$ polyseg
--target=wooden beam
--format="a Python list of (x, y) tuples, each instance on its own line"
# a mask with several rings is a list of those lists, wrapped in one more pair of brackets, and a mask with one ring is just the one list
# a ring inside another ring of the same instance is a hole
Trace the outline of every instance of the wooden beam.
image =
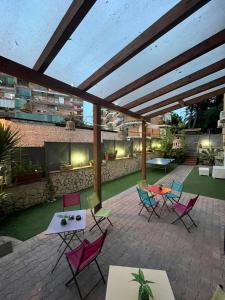
[(101, 104), (101, 106), (123, 113), (135, 118), (139, 119), (143, 119), (143, 117), (135, 113), (124, 108), (113, 104), (114, 103), (109, 103), (103, 99), (92, 94), (88, 93), (70, 85), (46, 75), (40, 73), (32, 69), (17, 63), (1, 56), (0, 57), (0, 71), (5, 73), (25, 80), (29, 82), (32, 82), (53, 90), (67, 94), (70, 94), (81, 98), (85, 101), (95, 104)]
[[(188, 106), (194, 104), (196, 104), (200, 102), (208, 99), (212, 97), (220, 95), (225, 93), (225, 87), (219, 89), (205, 94), (195, 98), (185, 101), (183, 101), (184, 105), (184, 106)], [(181, 107), (181, 106), (180, 102), (179, 104), (174, 104), (176, 105), (172, 106), (171, 107), (156, 111), (156, 112), (146, 115), (147, 116), (145, 117), (150, 119), (156, 116), (165, 114), (166, 113), (173, 111)]]
[(185, 85), (193, 82), (204, 77), (221, 70), (225, 68), (225, 59), (223, 59), (206, 67), (202, 69), (184, 77), (161, 88), (130, 102), (122, 107), (129, 109), (133, 108), (158, 97), (171, 91), (179, 88)]
[(174, 27), (199, 9), (211, 0), (182, 0), (148, 28), (118, 53), (114, 56), (100, 68), (95, 72), (92, 75), (79, 85), (79, 88), (83, 90), (88, 90), (98, 82), (107, 76), (144, 49), (165, 34)]
[(68, 40), (72, 34), (82, 21), (94, 4), (95, 4), (96, 0), (87, 0), (89, 1), (81, 0), (74, 0), (67, 11), (50, 39), (41, 54), (34, 66), (34, 69), (42, 73), (45, 71), (61, 49)]
[(207, 39), (186, 51), (167, 62), (163, 64), (151, 71), (134, 81), (127, 85), (123, 87), (106, 98), (107, 101), (112, 102), (122, 97), (143, 86), (164, 75), (185, 64), (212, 50), (217, 47), (225, 43), (225, 29)]
[(93, 107), (93, 150), (94, 170), (94, 190), (99, 198), (100, 200), (100, 204), (96, 207), (95, 208), (96, 211), (100, 209), (102, 205), (101, 181), (101, 108), (100, 104), (94, 104)]
[(186, 98), (194, 95), (199, 93), (210, 89), (216, 87), (225, 83), (225, 76), (223, 76), (221, 77), (216, 79), (189, 90), (185, 92), (179, 94), (164, 100), (142, 109), (136, 112), (136, 113), (140, 114), (144, 114), (148, 112), (150, 112), (168, 105), (174, 103), (178, 101), (178, 102)]
[(142, 150), (141, 167), (141, 175), (143, 180), (146, 180), (146, 122), (144, 121), (142, 121)]

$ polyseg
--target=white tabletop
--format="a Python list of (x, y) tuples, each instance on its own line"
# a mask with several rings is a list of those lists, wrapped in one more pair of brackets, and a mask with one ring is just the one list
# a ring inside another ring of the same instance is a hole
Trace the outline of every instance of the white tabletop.
[[(139, 268), (135, 268), (116, 266), (110, 266), (109, 271), (107, 286), (106, 296), (105, 300), (138, 300), (138, 293), (139, 285), (137, 282), (131, 281), (134, 277), (130, 273), (138, 273)], [(155, 282), (152, 284), (150, 284), (151, 289), (155, 300), (175, 300), (173, 293), (166, 271), (161, 270), (145, 269), (141, 268), (144, 274), (146, 279)]]
[[(67, 232), (80, 230), (85, 229), (86, 225), (86, 210), (77, 210), (73, 211), (68, 211), (55, 213), (51, 221), (45, 234), (51, 234), (62, 233)], [(65, 220), (67, 220), (67, 224), (65, 225), (61, 225), (62, 216), (70, 216), (72, 215), (74, 216), (74, 220), (68, 220), (68, 218)], [(81, 220), (77, 221), (76, 218), (77, 214), (81, 216)]]

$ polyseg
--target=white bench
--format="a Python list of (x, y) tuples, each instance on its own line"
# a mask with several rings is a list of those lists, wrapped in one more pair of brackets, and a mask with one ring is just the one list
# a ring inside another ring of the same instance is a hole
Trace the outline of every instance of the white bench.
[(199, 175), (202, 175), (209, 176), (209, 168), (207, 167), (199, 167)]

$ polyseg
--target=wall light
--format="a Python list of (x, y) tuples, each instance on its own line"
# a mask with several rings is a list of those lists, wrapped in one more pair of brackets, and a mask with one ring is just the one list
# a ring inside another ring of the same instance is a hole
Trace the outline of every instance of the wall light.
[(82, 153), (78, 152), (74, 152), (72, 153), (71, 154), (71, 164), (74, 166), (82, 166), (87, 160), (86, 156)]

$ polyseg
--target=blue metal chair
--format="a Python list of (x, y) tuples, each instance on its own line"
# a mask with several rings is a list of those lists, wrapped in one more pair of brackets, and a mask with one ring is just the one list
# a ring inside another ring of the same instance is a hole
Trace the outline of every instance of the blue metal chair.
[(183, 183), (177, 181), (173, 181), (170, 186), (170, 187), (172, 191), (166, 194), (165, 193), (165, 197), (171, 201), (178, 202), (179, 202), (180, 199), (183, 191), (183, 185), (184, 187)]
[(145, 191), (139, 188), (137, 188), (137, 191), (142, 204), (142, 207), (139, 213), (139, 215), (140, 215), (144, 207), (149, 214), (148, 222), (149, 222), (153, 213), (159, 218), (161, 217), (157, 214), (156, 209), (159, 203), (159, 202), (154, 199), (154, 198), (149, 196), (147, 191)]

